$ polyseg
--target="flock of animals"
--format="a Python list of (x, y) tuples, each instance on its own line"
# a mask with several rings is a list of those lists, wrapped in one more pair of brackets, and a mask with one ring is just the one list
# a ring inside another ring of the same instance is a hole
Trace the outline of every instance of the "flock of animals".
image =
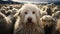
[(0, 34), (60, 34), (60, 6), (59, 5), (49, 4), (43, 5), (29, 4), (0, 4)]

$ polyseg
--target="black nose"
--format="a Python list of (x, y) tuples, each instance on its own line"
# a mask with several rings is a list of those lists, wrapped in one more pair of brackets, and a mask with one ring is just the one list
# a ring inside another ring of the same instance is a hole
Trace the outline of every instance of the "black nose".
[(30, 17), (29, 16), (28, 21), (32, 21), (32, 18)]

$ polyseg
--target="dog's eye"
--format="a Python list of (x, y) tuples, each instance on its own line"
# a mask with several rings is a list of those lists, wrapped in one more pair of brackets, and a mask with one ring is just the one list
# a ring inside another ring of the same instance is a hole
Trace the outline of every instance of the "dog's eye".
[(27, 14), (27, 12), (24, 13)]
[(34, 14), (35, 14), (35, 12), (31, 12)]

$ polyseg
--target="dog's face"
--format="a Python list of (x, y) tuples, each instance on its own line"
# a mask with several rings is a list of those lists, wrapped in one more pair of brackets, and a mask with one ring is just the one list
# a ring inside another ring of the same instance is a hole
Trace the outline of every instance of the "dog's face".
[(33, 21), (33, 23), (37, 22), (36, 15), (36, 11), (31, 10), (28, 10), (24, 11), (25, 16), (24, 14), (24, 21), (25, 23), (29, 22), (32, 23)]
[(40, 15), (39, 12), (40, 14), (39, 9), (37, 6), (33, 5), (26, 4), (28, 5), (24, 5), (21, 9), (20, 12), (21, 10), (21, 14), (20, 14), (23, 21), (23, 23), (35, 23), (36, 24), (37, 23), (37, 19), (38, 19)]

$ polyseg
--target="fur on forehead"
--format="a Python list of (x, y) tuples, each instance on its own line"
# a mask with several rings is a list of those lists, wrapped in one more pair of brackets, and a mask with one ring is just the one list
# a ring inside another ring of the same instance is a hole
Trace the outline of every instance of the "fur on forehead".
[(36, 7), (37, 9), (37, 5), (33, 4), (24, 4), (23, 8), (24, 7), (26, 6), (29, 7)]
[(20, 15), (22, 12), (30, 10), (28, 11), (34, 11), (38, 13), (38, 11), (40, 16), (41, 11), (40, 13), (41, 10), (34, 4), (24, 4), (18, 11), (15, 15), (16, 17), (16, 15)]
[[(37, 6), (33, 4), (24, 4), (20, 10), (26, 11), (25, 10), (31, 10), (32, 12), (34, 9), (35, 11), (41, 10)], [(24, 9), (24, 10), (23, 10)]]

